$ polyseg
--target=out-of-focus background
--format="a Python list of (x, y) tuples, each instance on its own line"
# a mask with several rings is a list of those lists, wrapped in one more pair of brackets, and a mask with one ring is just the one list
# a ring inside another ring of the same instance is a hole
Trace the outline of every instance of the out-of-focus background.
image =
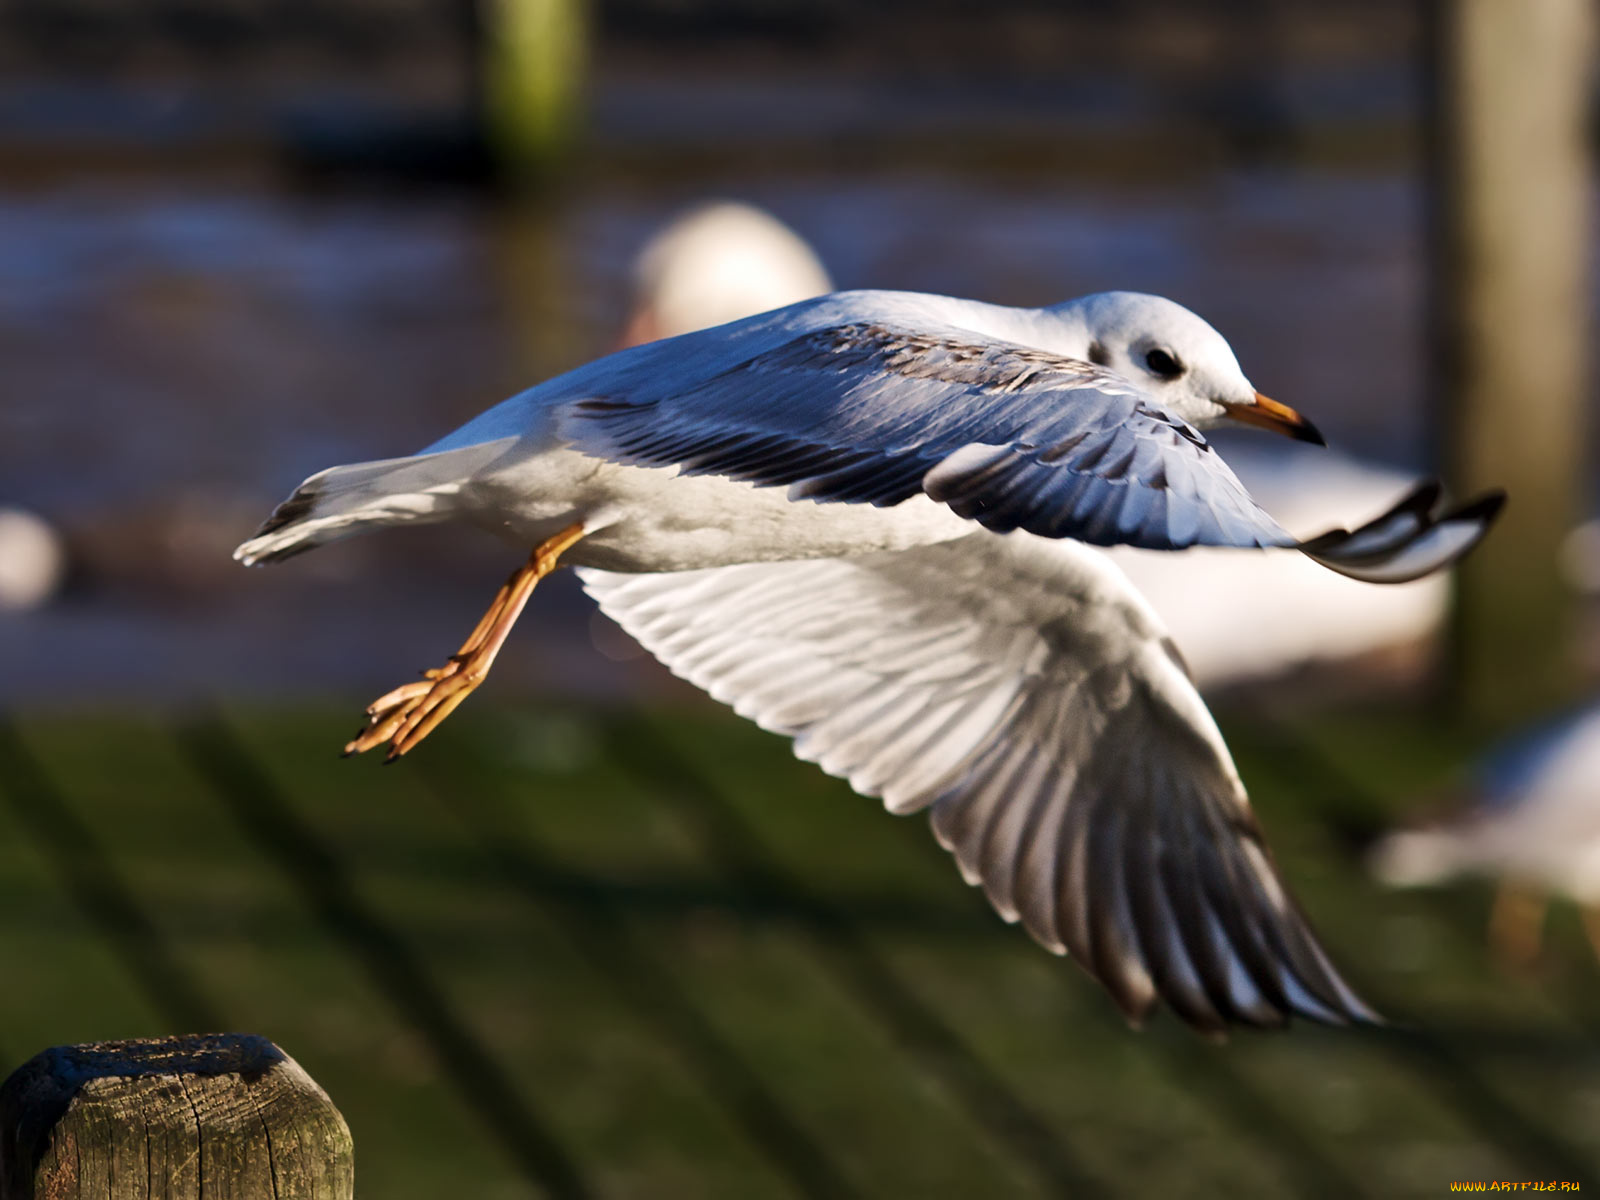
[[(1591, 337), (1588, 11), (1579, 1), (996, 0), (984, 5), (816, 0), (233, 0), (0, 4), (0, 943), (0, 1066), (54, 1043), (225, 1026), (271, 1035), (328, 1088), (353, 1126), (364, 1195), (1433, 1195), (1467, 1179), (1600, 1179), (1600, 968), (1568, 903), (1536, 946), (1505, 886), (1390, 893), (1362, 856), (1384, 828), (1451, 811), (1487, 741), (1584, 699), (1598, 657), (1585, 589), (1600, 586), (1585, 348)], [(838, 287), (908, 288), (1031, 305), (1114, 287), (1171, 295), (1220, 328), (1257, 386), (1312, 416), (1344, 458), (1230, 437), (1245, 477), (1302, 532), (1376, 513), (1416, 475), (1441, 469), (1461, 494), (1503, 482), (1513, 504), (1461, 585), (1344, 592), (1220, 559), (1124, 563), (1170, 617), (1217, 709), (1285, 871), (1341, 964), (1408, 1032), (1358, 1035), (1307, 1029), (1211, 1047), (1164, 1019), (1135, 1037), (1082, 974), (997, 922), (914, 820), (896, 822), (664, 675), (559, 575), (541, 588), (485, 690), (404, 764), (384, 772), (333, 758), (367, 700), (453, 649), (521, 553), (470, 532), (409, 530), (332, 546), (274, 570), (245, 572), (228, 553), (302, 477), (329, 464), (410, 453), (494, 401), (653, 328), (644, 248), (669, 223), (713, 200), (760, 207), (804, 239)], [(1482, 853), (1466, 866), (1589, 903), (1586, 865), (1539, 875), (1540, 856)], [(1580, 795), (1559, 840), (1598, 844)], [(1500, 961), (1484, 945), (1492, 906)]]

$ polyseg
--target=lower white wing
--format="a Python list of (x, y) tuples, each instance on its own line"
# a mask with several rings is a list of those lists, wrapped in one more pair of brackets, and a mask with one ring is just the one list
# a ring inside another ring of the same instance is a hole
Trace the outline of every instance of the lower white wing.
[(763, 727), (795, 738), (795, 751), (901, 814), (928, 808), (936, 836), (1007, 920), (1020, 920), (1041, 944), (1072, 956), (1106, 986), (1129, 1017), (1140, 1020), (1160, 998), (1194, 1026), (1281, 1025), (1292, 1014), (1332, 1023), (1378, 1019), (1339, 978), (1277, 876), (1226, 748), (1155, 615), (1106, 556), (1075, 542), (985, 533), (897, 554), (745, 565), (658, 575), (579, 572), (603, 609), (671, 669)]

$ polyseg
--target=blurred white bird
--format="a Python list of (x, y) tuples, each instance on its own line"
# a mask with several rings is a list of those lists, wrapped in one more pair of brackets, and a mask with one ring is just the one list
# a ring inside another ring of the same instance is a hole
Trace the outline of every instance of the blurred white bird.
[(1592, 519), (1575, 528), (1564, 540), (1560, 553), (1560, 567), (1563, 577), (1573, 589), (1589, 596), (1600, 594), (1600, 519)]
[[(1306, 665), (1336, 662), (1422, 642), (1439, 630), (1448, 600), (1448, 581), (1438, 574), (1401, 585), (1375, 589), (1328, 571), (1295, 552), (1269, 552), (1251, 556), (1200, 547), (1182, 555), (1118, 546), (1107, 551), (1166, 622), (1198, 685), (1207, 688), (1269, 679)], [(747, 204), (719, 201), (695, 207), (654, 234), (636, 257), (631, 312), (621, 344), (625, 346), (710, 327), (831, 291), (828, 272), (806, 242), (773, 216)], [(1291, 531), (1307, 534), (1330, 523), (1354, 524), (1396, 502), (1412, 485), (1414, 477), (1335, 454), (1285, 454), (1236, 448), (1228, 461), (1259, 505)]]
[(652, 237), (634, 260), (632, 309), (620, 343), (623, 347), (712, 327), (833, 291), (829, 275), (807, 243), (782, 222), (760, 209), (742, 203), (719, 201), (700, 205), (679, 216)]
[(603, 609), (672, 669), (766, 727), (795, 737), (795, 750), (900, 813), (929, 810), (936, 835), (1001, 913), (1093, 973), (1135, 1021), (1162, 999), (1202, 1028), (1280, 1024), (1293, 1014), (1330, 1022), (1372, 1019), (1324, 956), (1270, 862), (1231, 758), (1158, 617), (1095, 545), (1288, 547), (1353, 578), (1395, 583), (1438, 569), (1477, 543), (1499, 509), (1500, 496), (1442, 511), (1436, 485), (1425, 485), (1364, 527), (1298, 542), (1258, 507), (1199, 430), (1231, 421), (1318, 441), (1305, 418), (1254, 390), (1222, 337), (1197, 316), (1161, 297), (1109, 292), (1042, 309), (1014, 309), (928, 294), (845, 292), (612, 354), (511, 398), (413, 457), (335, 467), (309, 478), (235, 554), (244, 563), (272, 562), (346, 535), (409, 522), (466, 519), (534, 549), (453, 657), (375, 701), (350, 753), (389, 743), (391, 759), (416, 746), (482, 681), (537, 581), (562, 562), (576, 566)]
[(1490, 928), (1492, 946), (1503, 961), (1525, 966), (1538, 955), (1544, 915), (1551, 895), (1566, 897), (1580, 906), (1589, 940), (1600, 955), (1600, 704), (1556, 719), (1510, 740), (1485, 757), (1455, 813), (1440, 824), (1392, 833), (1374, 846), (1369, 859), (1373, 872), (1383, 883), (1399, 887), (1435, 885), (1466, 874), (1500, 881)]
[(54, 595), (65, 577), (67, 557), (62, 539), (52, 526), (39, 516), (20, 508), (0, 507), (0, 611), (20, 612), (40, 606)]

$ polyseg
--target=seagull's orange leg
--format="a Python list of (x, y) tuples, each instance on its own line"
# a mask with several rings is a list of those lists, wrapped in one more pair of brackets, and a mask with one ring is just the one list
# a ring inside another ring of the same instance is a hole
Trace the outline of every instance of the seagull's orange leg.
[(406, 753), (431, 733), (484, 679), (538, 581), (555, 568), (561, 555), (583, 536), (582, 524), (573, 524), (539, 545), (524, 565), (511, 575), (465, 642), (443, 666), (425, 671), (423, 680), (397, 687), (368, 706), (368, 728), (344, 747), (345, 756), (362, 753), (387, 741), (392, 743), (385, 761), (392, 761)]
[(1491, 914), (1488, 939), (1501, 964), (1519, 969), (1528, 969), (1538, 957), (1542, 936), (1542, 927), (1548, 905), (1548, 898), (1516, 881), (1507, 879), (1498, 889)]

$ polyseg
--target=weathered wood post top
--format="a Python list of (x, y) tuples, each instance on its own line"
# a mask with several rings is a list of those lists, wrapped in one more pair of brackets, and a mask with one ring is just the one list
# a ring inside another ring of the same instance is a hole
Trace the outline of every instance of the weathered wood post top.
[(47, 1049), (23, 1064), (0, 1087), (0, 1200), (118, 1200), (228, 1198), (235, 1200), (350, 1200), (353, 1194), (353, 1154), (349, 1129), (327, 1095), (296, 1062), (266, 1038), (242, 1034), (216, 1034), (106, 1042)]

